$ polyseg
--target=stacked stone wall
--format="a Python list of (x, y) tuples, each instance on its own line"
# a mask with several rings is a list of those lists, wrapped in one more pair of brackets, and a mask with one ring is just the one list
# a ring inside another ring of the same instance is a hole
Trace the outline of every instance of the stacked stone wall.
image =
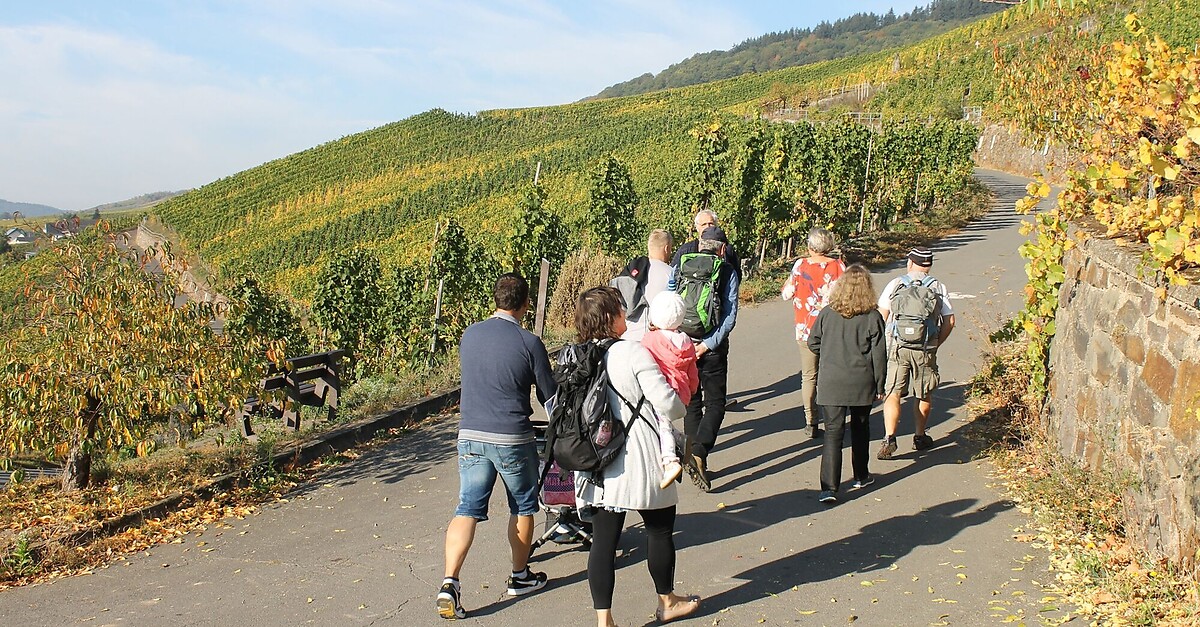
[(1133, 480), (1125, 499), (1129, 536), (1153, 556), (1165, 558), (1186, 568), (1196, 568), (1200, 550), (1200, 382), (1200, 286), (1171, 287), (1164, 300), (1154, 293), (1156, 284), (1142, 279), (1141, 253), (1103, 239), (1091, 238), (1067, 253), (1063, 263), (1068, 277), (1062, 287), (1051, 354), (1051, 383), (1046, 415), (1047, 427), (1063, 454), (1090, 469), (1102, 469)]
[(1050, 142), (1045, 138), (1030, 139), (1000, 124), (988, 124), (982, 130), (974, 157), (975, 162), (982, 167), (1030, 177), (1040, 174), (1052, 183), (1061, 183), (1068, 168), (1074, 167), (1080, 160), (1077, 154), (1060, 145)]

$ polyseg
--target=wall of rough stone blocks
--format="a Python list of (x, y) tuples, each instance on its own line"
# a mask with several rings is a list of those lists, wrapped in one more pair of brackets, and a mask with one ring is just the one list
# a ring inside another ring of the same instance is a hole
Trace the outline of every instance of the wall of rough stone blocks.
[(1090, 238), (1066, 254), (1064, 261), (1067, 278), (1062, 288), (1051, 354), (1051, 382), (1046, 417), (1049, 433), (1056, 438), (1062, 453), (1091, 469), (1106, 469), (1135, 480), (1125, 496), (1129, 536), (1154, 556), (1166, 558), (1186, 568), (1197, 568), (1200, 556), (1200, 386), (1200, 286), (1170, 287), (1165, 301), (1155, 295), (1155, 284), (1142, 280), (1141, 252), (1104, 239)]
[(999, 170), (1014, 174), (1030, 176), (1041, 174), (1051, 183), (1061, 183), (1068, 168), (1074, 167), (1079, 161), (1078, 155), (1055, 143), (1047, 142), (1045, 138), (1028, 138), (1004, 125), (992, 123), (985, 126), (981, 131), (981, 135), (974, 156), (975, 162), (982, 167)]

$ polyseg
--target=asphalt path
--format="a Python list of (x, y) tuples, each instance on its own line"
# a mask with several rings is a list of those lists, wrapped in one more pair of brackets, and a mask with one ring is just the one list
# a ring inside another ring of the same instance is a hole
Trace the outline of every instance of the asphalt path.
[[(780, 300), (744, 310), (731, 340), (729, 389), (734, 402), (710, 461), (716, 474), (711, 494), (682, 485), (677, 530), (677, 591), (704, 597), (700, 613), (682, 625), (1000, 625), (1021, 612), (1029, 622), (1066, 613), (1040, 586), (1052, 580), (1044, 550), (1023, 540), (1030, 521), (996, 486), (989, 465), (966, 435), (965, 387), (981, 361), (980, 342), (1002, 316), (1020, 307), (1023, 270), (1016, 249), (1023, 240), (1012, 205), (1023, 193), (1024, 179), (982, 170), (977, 174), (999, 194), (991, 213), (935, 245), (934, 274), (950, 288), (959, 326), (939, 356), (943, 376), (928, 429), (936, 446), (920, 453), (911, 450), (911, 400), (905, 402), (898, 455), (889, 462), (873, 458), (883, 429), (878, 406), (872, 417), (872, 487), (848, 491), (848, 460), (841, 502), (832, 508), (818, 503), (820, 444), (800, 430), (798, 354), (792, 338), (790, 304)], [(444, 530), (456, 502), (455, 418), (449, 417), (318, 476), (248, 519), (226, 521), (172, 543), (130, 556), (92, 574), (0, 592), (0, 625), (440, 625), (432, 603), (442, 575)], [(503, 595), (509, 568), (502, 489), (490, 505), (497, 518), (481, 525), (461, 577), (469, 623), (481, 625), (594, 625), (586, 579), (586, 553), (576, 546), (550, 544), (537, 552), (532, 567), (549, 573), (549, 588), (514, 601)], [(622, 626), (652, 624), (656, 597), (644, 563), (644, 536), (637, 516), (631, 514), (620, 547), (614, 614)], [(901, 268), (899, 261), (875, 273), (877, 290)]]

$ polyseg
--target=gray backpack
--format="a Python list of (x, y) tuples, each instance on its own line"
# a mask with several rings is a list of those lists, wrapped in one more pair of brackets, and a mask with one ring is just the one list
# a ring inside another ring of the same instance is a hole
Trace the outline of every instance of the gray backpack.
[(933, 277), (927, 276), (920, 280), (905, 274), (891, 295), (889, 309), (891, 313), (890, 332), (899, 347), (922, 350), (928, 350), (931, 343), (935, 344), (940, 332), (942, 301), (942, 296)]

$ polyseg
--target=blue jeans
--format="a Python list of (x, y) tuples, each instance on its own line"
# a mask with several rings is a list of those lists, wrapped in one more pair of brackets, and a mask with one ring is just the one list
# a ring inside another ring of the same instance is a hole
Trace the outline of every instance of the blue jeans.
[(488, 520), (488, 506), (497, 475), (501, 477), (505, 486), (510, 511), (513, 515), (528, 516), (534, 515), (539, 510), (537, 488), (539, 476), (537, 448), (534, 442), (518, 445), (499, 445), (466, 440), (458, 440), (458, 454), (460, 483), (459, 504), (455, 511), (455, 516), (470, 517), (480, 521)]

